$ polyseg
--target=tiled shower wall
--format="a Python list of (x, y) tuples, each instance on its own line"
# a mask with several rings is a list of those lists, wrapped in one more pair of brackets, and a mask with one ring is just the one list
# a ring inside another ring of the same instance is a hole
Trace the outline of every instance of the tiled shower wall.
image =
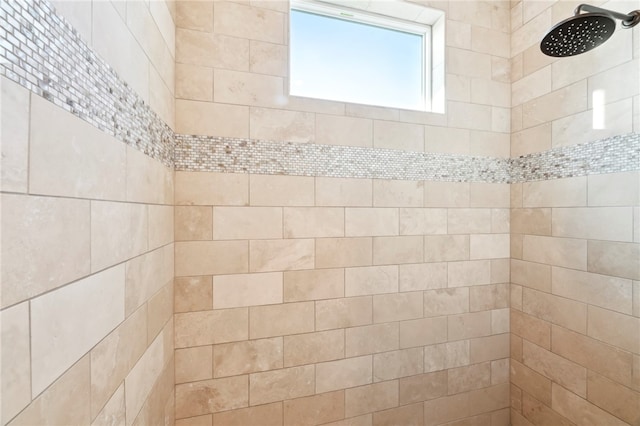
[[(176, 416), (178, 425), (273, 424), (437, 425), (460, 419), (481, 424), (508, 425), (508, 374), (509, 184), (436, 182), (418, 178), (399, 181), (355, 175), (359, 162), (344, 168), (351, 178), (325, 178), (330, 163), (320, 162), (315, 177), (176, 171)], [(442, 115), (287, 97), (287, 2), (178, 2), (176, 42), (176, 123), (177, 133), (288, 141), (298, 143), (509, 157), (509, 4), (505, 2), (433, 2), (447, 13), (447, 115)], [(202, 163), (210, 162), (212, 150), (202, 147)], [(226, 150), (243, 148), (241, 141)]]
[[(53, 103), (2, 76), (2, 196), (2, 312), (2, 392), (1, 425), (70, 424), (172, 424), (174, 404), (173, 281), (173, 170), (95, 127), (57, 104)], [(173, 122), (173, 20), (169, 2), (55, 2), (58, 12), (73, 23), (81, 38), (112, 65), (168, 124)], [(85, 46), (52, 14), (47, 3), (33, 1), (20, 3), (36, 10), (30, 19), (16, 15), (11, 4), (1, 4), (11, 23), (28, 26), (36, 17), (54, 26), (63, 44), (65, 57), (75, 59)], [(89, 62), (74, 70), (74, 76), (94, 82), (81, 72), (93, 72)], [(156, 62), (158, 51), (167, 53), (167, 62)], [(11, 42), (26, 44), (25, 36), (15, 35)], [(80, 93), (89, 99), (101, 96), (97, 93)], [(52, 71), (51, 76), (58, 84), (63, 80)], [(31, 57), (21, 63), (31, 65)], [(119, 94), (119, 87), (109, 87)]]
[[(640, 421), (640, 236), (640, 173), (630, 172), (603, 174), (513, 184), (511, 207), (511, 420), (513, 425), (613, 425), (636, 424)], [(640, 130), (640, 28), (628, 30), (619, 29), (607, 43), (592, 52), (576, 57), (556, 60), (540, 55), (537, 44), (547, 27), (570, 16), (579, 2), (542, 2), (526, 0), (512, 3), (512, 157)], [(597, 90), (604, 90), (606, 129), (593, 129), (593, 93)], [(600, 5), (625, 13), (640, 8), (640, 2), (611, 1)]]

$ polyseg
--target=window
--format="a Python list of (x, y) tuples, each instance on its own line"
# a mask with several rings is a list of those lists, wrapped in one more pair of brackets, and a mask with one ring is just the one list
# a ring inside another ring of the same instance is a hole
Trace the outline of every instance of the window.
[[(434, 82), (443, 81), (443, 78), (433, 78), (439, 72), (434, 66), (434, 54), (433, 26), (414, 20), (410, 21), (376, 13), (308, 0), (292, 0), (290, 15), (290, 95), (362, 104), (426, 111), (440, 110), (436, 105), (443, 89), (434, 86)], [(433, 11), (411, 3), (393, 2), (389, 9), (398, 14), (407, 13), (407, 8), (411, 8), (415, 17), (423, 16), (425, 11)], [(432, 18), (442, 16), (426, 13)]]

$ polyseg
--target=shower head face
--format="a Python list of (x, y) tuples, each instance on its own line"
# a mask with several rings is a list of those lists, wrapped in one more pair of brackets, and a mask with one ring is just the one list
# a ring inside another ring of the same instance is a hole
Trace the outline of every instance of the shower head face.
[(569, 18), (559, 23), (548, 32), (540, 43), (540, 48), (543, 53), (549, 56), (556, 57), (564, 57), (573, 56), (587, 52), (597, 47), (609, 39), (613, 34), (615, 30), (616, 24), (614, 19), (607, 15), (599, 13), (584, 13)]

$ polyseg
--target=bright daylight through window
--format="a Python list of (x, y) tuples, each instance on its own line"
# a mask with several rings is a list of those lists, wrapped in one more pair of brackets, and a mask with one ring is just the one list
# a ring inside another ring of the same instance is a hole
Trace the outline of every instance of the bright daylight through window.
[(332, 4), (305, 0), (295, 0), (291, 2), (290, 24), (290, 94), (296, 96), (424, 111), (433, 111), (433, 55), (432, 26), (421, 22), (409, 21)]

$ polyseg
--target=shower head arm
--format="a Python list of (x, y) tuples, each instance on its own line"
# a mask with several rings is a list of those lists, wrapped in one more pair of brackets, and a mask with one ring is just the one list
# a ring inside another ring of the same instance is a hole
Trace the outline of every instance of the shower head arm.
[(628, 14), (625, 14), (610, 10), (601, 8), (587, 4), (581, 4), (574, 10), (574, 15), (578, 15), (582, 12), (588, 12), (605, 14), (619, 20), (623, 21), (623, 27), (629, 28), (634, 25), (637, 24), (640, 19), (640, 11), (638, 10), (632, 12)]

